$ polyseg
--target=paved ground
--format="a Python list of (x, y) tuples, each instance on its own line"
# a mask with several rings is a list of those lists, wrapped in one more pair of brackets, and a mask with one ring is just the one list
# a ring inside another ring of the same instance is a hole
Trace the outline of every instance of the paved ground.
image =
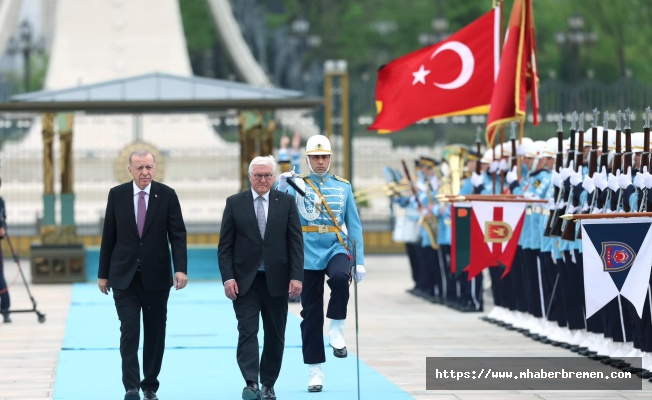
[[(359, 286), (359, 328), (360, 358), (417, 399), (574, 399), (647, 399), (652, 397), (652, 384), (645, 381), (643, 385), (644, 391), (564, 391), (425, 391), (426, 356), (568, 356), (568, 351), (535, 342), (521, 335), (481, 321), (478, 314), (460, 313), (439, 305), (430, 304), (407, 294), (404, 290), (411, 286), (406, 256), (369, 256), (367, 260), (368, 275)], [(41, 311), (47, 314), (47, 321), (40, 325), (35, 313), (13, 314), (13, 324), (0, 324), (0, 399), (32, 400), (52, 399), (58, 355), (63, 339), (67, 314), (71, 296), (71, 285), (31, 285), (31, 289)], [(31, 304), (13, 261), (5, 260), (5, 276), (11, 285), (12, 304), (14, 309), (31, 309)], [(353, 304), (351, 300), (350, 316), (347, 325), (349, 350), (356, 355)], [(290, 303), (290, 311), (298, 314), (300, 305)], [(27, 274), (29, 267), (28, 260), (21, 260), (23, 269)], [(314, 394), (306, 394), (307, 398), (320, 397)], [(192, 290), (192, 282), (186, 290)]]

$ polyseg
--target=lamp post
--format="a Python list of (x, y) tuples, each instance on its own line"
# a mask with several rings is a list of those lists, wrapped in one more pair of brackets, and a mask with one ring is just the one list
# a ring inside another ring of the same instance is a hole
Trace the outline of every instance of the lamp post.
[(12, 55), (22, 53), (23, 61), (23, 89), (25, 92), (29, 91), (30, 75), (30, 61), (33, 52), (38, 52), (42, 51), (42, 46), (34, 41), (33, 30), (31, 24), (28, 20), (24, 20), (21, 24), (17, 36), (11, 36), (7, 51)]
[(418, 39), (420, 46), (427, 46), (441, 41), (446, 39), (449, 35), (448, 31), (449, 23), (447, 19), (442, 16), (439, 16), (432, 19), (431, 24), (432, 32), (423, 33), (419, 34)]
[(580, 48), (584, 45), (591, 46), (597, 42), (597, 33), (592, 30), (585, 30), (585, 23), (583, 17), (578, 14), (574, 14), (567, 19), (568, 32), (557, 32), (555, 35), (555, 41), (562, 47), (567, 44), (570, 46), (571, 52), (572, 71), (571, 76), (572, 81), (575, 82), (580, 78)]
[[(352, 175), (351, 144), (349, 120), (349, 90), (348, 65), (346, 60), (326, 60), (324, 64), (324, 125), (327, 137), (333, 142), (332, 138), (336, 130), (338, 130), (342, 137), (343, 155), (343, 169), (342, 174), (346, 179), (351, 180)], [(341, 129), (336, 129), (337, 125)]]

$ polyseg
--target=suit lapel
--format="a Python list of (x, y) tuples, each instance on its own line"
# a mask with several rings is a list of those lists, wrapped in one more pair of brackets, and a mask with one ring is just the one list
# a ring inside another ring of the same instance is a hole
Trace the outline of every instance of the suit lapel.
[(271, 190), (269, 197), (269, 204), (267, 220), (265, 232), (265, 238), (269, 237), (270, 228), (278, 210), (278, 194), (275, 190)]
[(125, 192), (124, 199), (126, 202), (126, 207), (131, 210), (129, 221), (129, 223), (136, 237), (138, 237), (138, 231), (136, 217), (136, 211), (134, 201), (133, 182), (128, 182), (130, 183), (125, 185)]
[[(260, 238), (260, 231), (258, 227), (258, 224), (254, 206), (254, 200), (253, 195), (251, 190), (246, 190), (243, 194), (245, 204), (244, 209), (247, 216), (251, 224), (253, 229), (257, 232)], [(262, 241), (262, 236), (261, 239)]]

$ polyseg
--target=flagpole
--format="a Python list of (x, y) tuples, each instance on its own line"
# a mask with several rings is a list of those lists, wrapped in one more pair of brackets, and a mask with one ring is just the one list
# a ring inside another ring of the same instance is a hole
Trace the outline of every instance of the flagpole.
[(589, 214), (565, 214), (559, 217), (566, 220), (600, 219), (628, 218), (633, 218), (652, 217), (652, 212), (632, 212), (626, 213), (613, 212), (609, 213)]
[[(524, 118), (520, 121), (519, 128), (519, 148), (522, 146), (524, 133), (524, 128), (525, 118)], [(517, 175), (520, 182), (521, 176), (521, 168), (522, 160), (523, 156), (518, 154), (518, 148), (517, 151)]]
[[(504, 142), (504, 125), (501, 125), (500, 130), (500, 157), (501, 161), (502, 161), (504, 154), (503, 144)], [(503, 191), (504, 185), (504, 176), (503, 171), (500, 171), (500, 193), (504, 192)]]

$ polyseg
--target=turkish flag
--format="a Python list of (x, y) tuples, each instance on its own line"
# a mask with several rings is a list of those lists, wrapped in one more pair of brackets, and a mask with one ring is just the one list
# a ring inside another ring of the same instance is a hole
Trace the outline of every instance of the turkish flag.
[(379, 114), (368, 130), (379, 130), (383, 133), (400, 130), (424, 118), (453, 115), (487, 114), (498, 66), (499, 10), (495, 8), (443, 41), (405, 55), (379, 68), (376, 89), (376, 103)]
[(500, 126), (512, 121), (521, 121), (525, 119), (527, 96), (529, 92), (532, 96), (533, 125), (538, 125), (538, 94), (537, 90), (538, 76), (536, 62), (536, 48), (534, 22), (531, 0), (515, 0), (513, 6), (506, 35), (498, 76), (491, 100), (491, 104), (487, 124), (487, 131), (486, 138), (488, 146), (492, 146), (496, 130)]

